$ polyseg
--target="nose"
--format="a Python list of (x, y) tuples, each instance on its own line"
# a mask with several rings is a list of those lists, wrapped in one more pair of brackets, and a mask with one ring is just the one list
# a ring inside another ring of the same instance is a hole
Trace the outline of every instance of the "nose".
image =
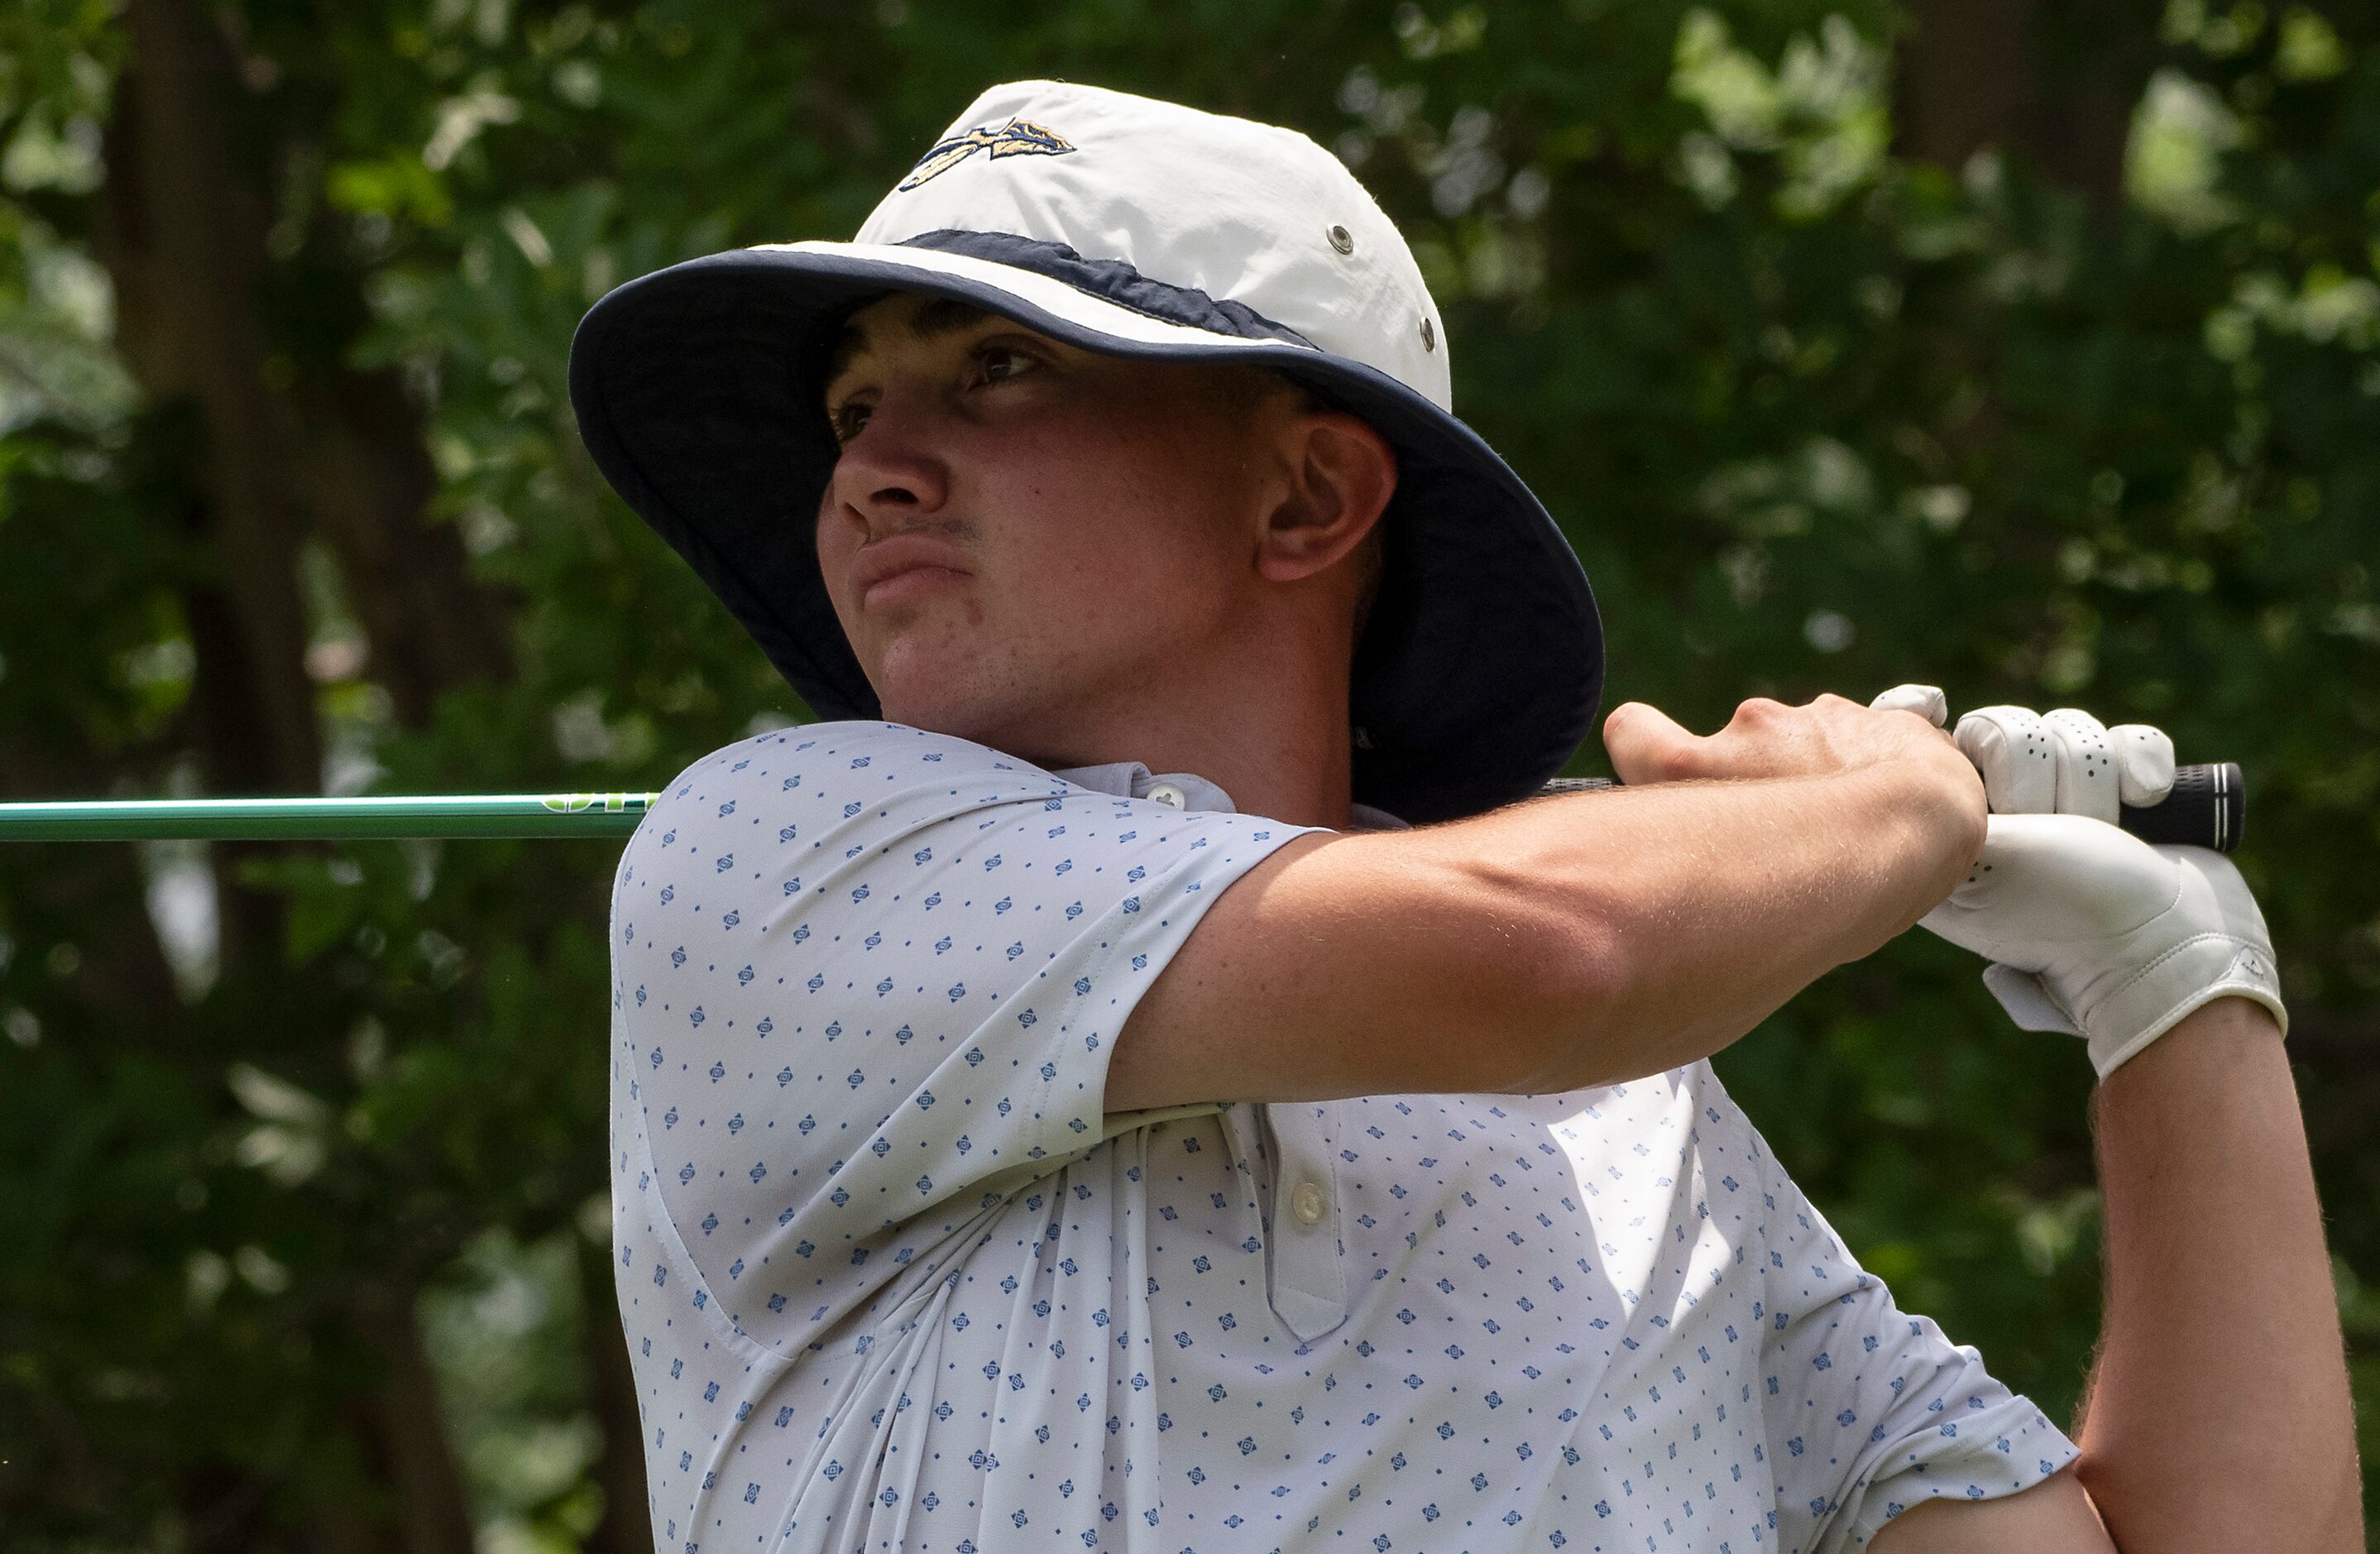
[(880, 398), (858, 432), (844, 445), (831, 476), (827, 495), (828, 504), (866, 539), (912, 527), (941, 513), (949, 496), (949, 467), (931, 446), (932, 408), (917, 395), (887, 391)]

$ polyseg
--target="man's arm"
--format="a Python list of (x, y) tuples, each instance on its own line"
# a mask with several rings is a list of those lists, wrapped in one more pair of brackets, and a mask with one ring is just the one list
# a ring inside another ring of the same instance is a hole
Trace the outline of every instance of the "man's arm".
[(1538, 800), (1464, 821), (1407, 832), (1300, 838), (1251, 869), (1220, 896), (1136, 1008), (1117, 1040), (1103, 1105), (1110, 1112), (1216, 1099), (1269, 1101), (1415, 1092), (1551, 1092), (1632, 1078), (1701, 1058), (1742, 1034), (1827, 969), (1867, 953), (1913, 922), (1962, 878), (1983, 843), (1984, 795), (1971, 765), (1924, 719), (1825, 697), (1806, 708), (1749, 702), (1721, 735), (1697, 739), (1647, 707), (1620, 708), (1606, 729), (1607, 747), (1630, 790)]
[(1936, 1501), (1892, 1523), (1873, 1545), (1879, 1554), (1973, 1554), (2018, 1548), (2064, 1554), (2116, 1548), (2163, 1554), (2253, 1549), (2262, 1554), (2355, 1550), (2363, 1543), (2351, 1407), (2336, 1303), (2298, 1101), (2279, 1032), (2268, 1012), (2240, 998), (2209, 1002), (2107, 1078), (2095, 1104), (2105, 1211), (2106, 1300), (2103, 1343), (2078, 1433), (2083, 1454), (2071, 1474), (2007, 1500), (1976, 1505)]
[(2106, 1222), (2106, 1332), (2078, 1439), (2085, 1453), (2077, 1470), (2122, 1549), (2346, 1550), (2362, 1546), (2352, 1413), (2335, 1293), (2296, 1092), (2278, 1028), (2264, 1009), (2238, 998), (2213, 1002), (2107, 1077), (2098, 1091), (2095, 1116)]

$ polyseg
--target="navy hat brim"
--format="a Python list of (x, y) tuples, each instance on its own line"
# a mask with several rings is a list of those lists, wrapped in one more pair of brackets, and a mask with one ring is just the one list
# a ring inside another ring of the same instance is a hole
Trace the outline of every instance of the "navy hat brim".
[(1564, 535), (1524, 484), (1476, 433), (1422, 395), (1372, 367), (1323, 351), (1243, 308), (1141, 277), (1125, 267), (1008, 234), (934, 234), (910, 247), (807, 244), (735, 250), (680, 263), (617, 287), (590, 309), (574, 337), (568, 382), (582, 440), (612, 486), (699, 575), (814, 710), (825, 718), (880, 718), (881, 709), (835, 618), (815, 553), (814, 519), (838, 453), (821, 406), (832, 323), (888, 290), (920, 291), (968, 301), (1068, 344), (1111, 355), (1173, 360), (1255, 361), (1290, 375), (1375, 427), (1397, 452), (1399, 483), (1387, 515), (1382, 582), (1354, 662), (1350, 705), (1354, 798), (1418, 824), (1472, 815), (1531, 795), (1564, 765), (1593, 727), (1603, 682), (1603, 638), (1591, 588)]

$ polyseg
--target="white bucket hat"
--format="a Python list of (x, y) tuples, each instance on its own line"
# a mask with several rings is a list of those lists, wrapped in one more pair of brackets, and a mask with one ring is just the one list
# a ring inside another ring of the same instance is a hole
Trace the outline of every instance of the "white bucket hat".
[(878, 718), (881, 710), (832, 613), (811, 540), (813, 519), (837, 454), (821, 403), (826, 352), (843, 318), (888, 291), (917, 291), (964, 299), (1071, 345), (1116, 356), (1250, 362), (1276, 369), (1371, 423), (1397, 452), (1400, 484), (1385, 517), (1384, 576), (1354, 666), (1350, 711), (1354, 798), (1417, 823), (1476, 813), (1531, 795), (1562, 766), (1592, 727), (1603, 678), (1601, 630), (1587, 581), (1560, 530), (1513, 472), (1452, 413), (1448, 341), (1408, 245), (1338, 159), (1296, 132), (1093, 87), (1030, 80), (984, 92), (880, 204), (853, 241), (763, 245), (686, 261), (620, 286), (589, 310), (573, 342), (570, 389), (584, 442), (612, 485), (706, 580), (816, 711), (829, 718)]

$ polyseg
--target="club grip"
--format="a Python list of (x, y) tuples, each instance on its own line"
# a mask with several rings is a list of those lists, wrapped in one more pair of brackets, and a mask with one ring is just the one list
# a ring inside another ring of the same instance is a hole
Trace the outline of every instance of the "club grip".
[[(2199, 845), (2228, 853), (2237, 848), (2244, 827), (2244, 781), (2238, 763), (2227, 762), (2178, 766), (2172, 789), (2165, 801), (2151, 807), (2120, 806), (2119, 822), (2121, 828), (2149, 843)], [(1539, 791), (1545, 795), (1599, 790), (1621, 786), (1615, 780), (1600, 778), (1567, 778), (1551, 781)]]
[(2238, 847), (2244, 827), (2244, 777), (2238, 763), (2226, 761), (2177, 767), (2173, 787), (2166, 800), (2152, 807), (2121, 806), (2119, 825), (2146, 842), (2203, 846), (2228, 853)]

